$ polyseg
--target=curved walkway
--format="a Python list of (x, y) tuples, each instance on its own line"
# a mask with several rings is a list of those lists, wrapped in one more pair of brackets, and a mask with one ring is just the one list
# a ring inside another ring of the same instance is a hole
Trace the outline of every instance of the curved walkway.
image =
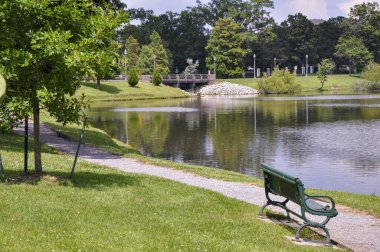
[[(149, 165), (136, 160), (111, 154), (87, 145), (81, 145), (80, 158), (90, 162), (116, 168), (126, 172), (144, 174), (165, 178), (186, 184), (214, 191), (229, 197), (244, 201), (253, 204), (261, 206), (266, 202), (263, 188), (243, 183), (229, 182), (201, 177), (193, 174), (153, 165)], [(339, 212), (338, 216), (330, 220), (327, 226), (331, 234), (331, 239), (344, 246), (352, 249), (355, 251), (380, 251), (380, 220), (374, 217), (343, 206), (336, 206)], [(53, 130), (44, 125), (41, 125), (41, 141), (52, 147), (69, 154), (74, 155), (77, 147), (77, 143), (58, 136)], [(17, 129), (15, 133), (23, 134), (22, 129)], [(29, 127), (32, 129), (33, 125), (30, 123)], [(293, 206), (294, 209), (300, 209), (296, 206)]]

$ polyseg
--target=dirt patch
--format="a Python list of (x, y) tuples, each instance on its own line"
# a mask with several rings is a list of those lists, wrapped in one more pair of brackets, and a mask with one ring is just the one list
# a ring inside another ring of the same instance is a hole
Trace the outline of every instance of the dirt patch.
[(10, 184), (36, 184), (40, 182), (41, 181), (45, 181), (47, 182), (61, 184), (64, 180), (64, 178), (57, 176), (50, 175), (32, 174), (22, 174), (18, 175), (8, 176), (5, 181)]

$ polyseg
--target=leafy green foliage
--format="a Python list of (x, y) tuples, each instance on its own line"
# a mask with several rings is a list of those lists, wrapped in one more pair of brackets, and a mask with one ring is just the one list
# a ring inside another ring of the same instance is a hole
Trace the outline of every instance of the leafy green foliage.
[(272, 55), (279, 58), (279, 61), (277, 63), (281, 64), (282, 62), (286, 63), (292, 70), (294, 65), (302, 65), (305, 61), (306, 54), (308, 54), (311, 63), (316, 57), (316, 52), (315, 47), (316, 37), (315, 26), (307, 17), (300, 13), (293, 15), (289, 15), (287, 20), (283, 21), (278, 31), (280, 40), (280, 43), (283, 43), (284, 51), (280, 58), (276, 54)]
[(156, 86), (160, 85), (162, 82), (162, 77), (159, 70), (157, 69), (155, 69), (153, 73), (152, 80), (153, 84)]
[(355, 66), (356, 64), (357, 70), (361, 72), (363, 68), (367, 65), (369, 61), (373, 59), (373, 56), (369, 50), (368, 50), (360, 39), (354, 36), (346, 37), (347, 36), (343, 36), (339, 38), (339, 42), (336, 46), (336, 51), (335, 55), (338, 57), (346, 59), (350, 61), (350, 73), (351, 71), (351, 62), (352, 60)]
[(98, 75), (102, 64), (108, 60), (108, 54), (101, 49), (107, 50), (112, 43), (111, 34), (115, 32), (115, 27), (121, 20), (112, 20), (119, 15), (116, 11), (97, 6), (91, 0), (54, 2), (47, 0), (36, 1), (30, 0), (0, 1), (0, 18), (2, 22), (0, 29), (0, 68), (8, 84), (7, 96), (1, 106), (0, 112), (1, 124), (10, 129), (32, 114), (34, 120), (35, 168), (37, 172), (42, 172), (41, 151), (41, 145), (39, 139), (39, 123), (40, 109), (44, 108), (62, 124), (72, 122), (79, 123), (85, 117), (84, 110), (88, 104), (84, 96), (74, 96), (84, 76)]
[(367, 3), (358, 4), (352, 7), (349, 14), (349, 18), (346, 25), (346, 34), (354, 34), (362, 40), (365, 46), (373, 55), (376, 62), (380, 62), (380, 24), (380, 17), (379, 2), (371, 1)]
[(138, 69), (141, 74), (151, 74), (153, 73), (154, 63), (154, 55), (152, 50), (150, 46), (148, 45), (143, 45), (141, 51), (138, 61)]
[(129, 71), (128, 76), (128, 84), (131, 86), (136, 86), (138, 84), (139, 80), (137, 72), (135, 68), (131, 68)]
[(328, 72), (333, 70), (334, 68), (334, 64), (328, 59), (323, 59), (318, 65), (319, 70), (317, 73), (317, 77), (319, 80), (321, 84), (321, 86), (319, 89), (321, 92), (323, 89), (324, 84), (327, 80), (327, 74)]
[(141, 50), (140, 45), (137, 40), (133, 37), (131, 36), (129, 36), (126, 42), (125, 47), (127, 54), (127, 69), (131, 69), (133, 68), (137, 69), (140, 52)]
[(163, 44), (163, 43), (159, 34), (155, 31), (154, 30), (150, 37), (151, 41), (150, 45), (149, 45), (153, 53), (154, 57), (155, 69), (157, 69), (160, 73), (164, 74), (168, 74), (169, 72), (169, 59), (167, 51)]
[(245, 55), (250, 51), (243, 48), (243, 44), (247, 41), (244, 39), (244, 35), (242, 27), (234, 21), (228, 18), (220, 18), (211, 32), (206, 48), (209, 53), (209, 55), (206, 59), (207, 66), (212, 70), (214, 66), (214, 56), (216, 60), (216, 68), (218, 77), (229, 77), (229, 78), (241, 76), (244, 70), (244, 59)]
[(259, 80), (258, 85), (258, 89), (262, 92), (266, 94), (272, 94), (293, 93), (297, 93), (301, 91), (301, 85), (296, 83), (296, 75), (289, 72), (291, 71), (287, 70), (280, 70), (279, 68), (275, 68), (271, 76), (269, 77), (265, 76), (264, 78)]
[(378, 64), (374, 62), (370, 62), (369, 64), (364, 70), (362, 74), (363, 78), (369, 81), (374, 82), (380, 82), (380, 64)]

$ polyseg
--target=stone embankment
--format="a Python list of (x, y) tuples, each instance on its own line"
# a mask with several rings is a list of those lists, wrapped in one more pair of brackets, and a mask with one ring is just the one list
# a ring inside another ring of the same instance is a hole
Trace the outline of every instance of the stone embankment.
[(228, 82), (222, 82), (224, 83), (220, 83), (212, 85), (206, 86), (200, 89), (198, 93), (200, 95), (252, 95), (259, 94), (259, 91), (255, 89), (237, 84), (232, 83)]

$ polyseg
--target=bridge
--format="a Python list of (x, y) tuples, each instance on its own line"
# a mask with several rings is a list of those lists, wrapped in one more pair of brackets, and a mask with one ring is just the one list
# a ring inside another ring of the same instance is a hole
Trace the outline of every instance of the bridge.
[[(194, 91), (195, 87), (198, 85), (206, 85), (214, 83), (215, 79), (215, 75), (213, 74), (193, 74), (189, 75), (179, 74), (171, 74), (163, 76), (163, 84), (184, 89), (190, 89), (190, 88)], [(141, 80), (152, 82), (152, 76), (150, 75), (141, 75)]]

